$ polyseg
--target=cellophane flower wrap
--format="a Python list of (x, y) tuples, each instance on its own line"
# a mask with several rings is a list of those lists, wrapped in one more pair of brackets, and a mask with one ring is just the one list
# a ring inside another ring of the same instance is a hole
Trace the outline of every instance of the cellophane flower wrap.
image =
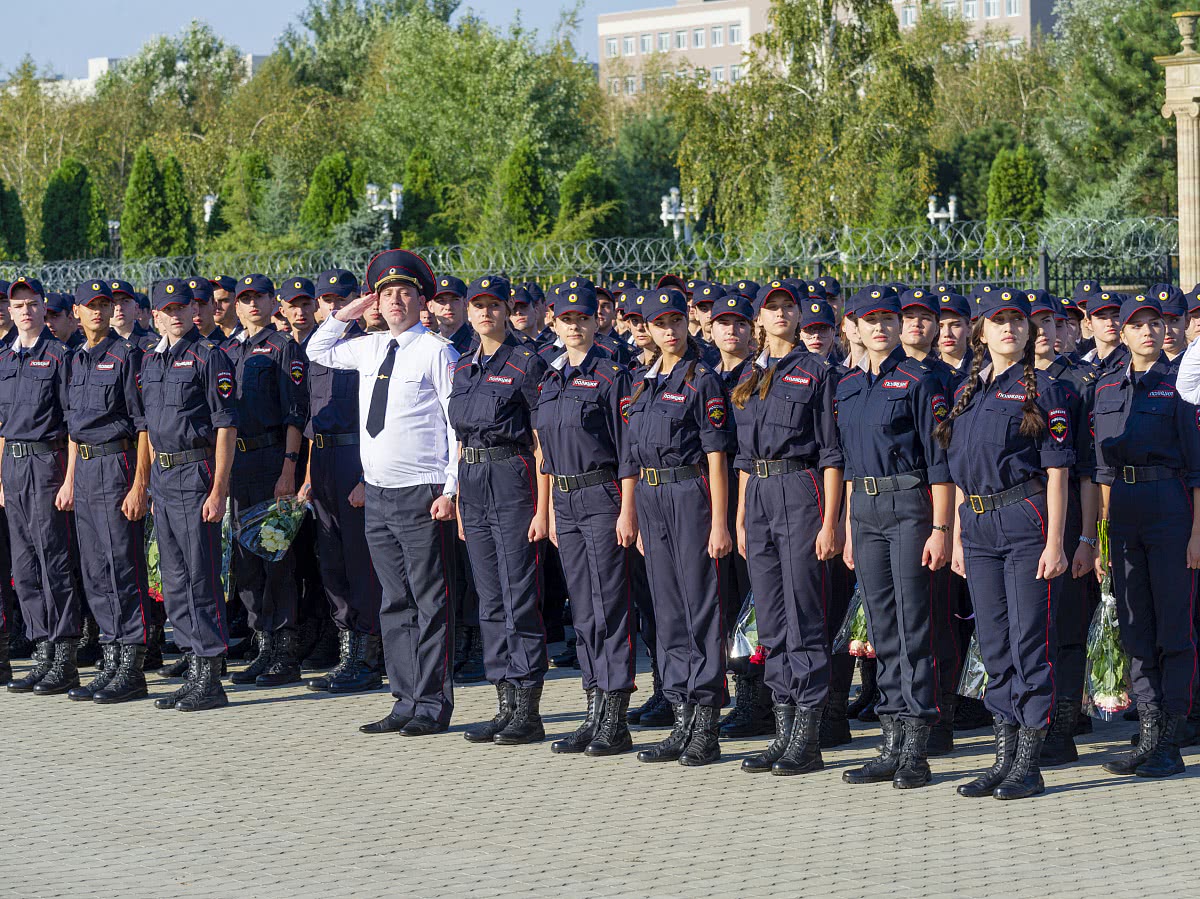
[(731, 639), (730, 658), (753, 658), (759, 650), (757, 626), (753, 593), (749, 591), (745, 598)]
[(959, 687), (957, 691), (958, 695), (968, 698), (983, 699), (986, 693), (988, 678), (980, 650), (977, 637), (973, 634), (969, 643), (967, 654), (963, 664)]
[(268, 561), (278, 561), (283, 558), (295, 538), (310, 507), (308, 503), (295, 497), (286, 497), (276, 500), (270, 500), (256, 505), (244, 512), (239, 519), (235, 529), (238, 542), (245, 548)]
[(1083, 709), (1090, 716), (1107, 720), (1130, 707), (1130, 661), (1121, 644), (1112, 580), (1109, 547), (1108, 522), (1102, 519), (1099, 530), (1101, 558), (1105, 571), (1101, 586), (1101, 599), (1089, 627)]
[(834, 641), (833, 648), (834, 654), (847, 652), (852, 656), (863, 658), (874, 658), (876, 654), (869, 635), (861, 587), (857, 583), (844, 620)]
[(162, 585), (160, 566), (160, 554), (155, 524), (152, 514), (148, 512), (145, 519), (145, 537), (147, 564), (148, 586), (150, 597), (157, 602), (163, 602)]

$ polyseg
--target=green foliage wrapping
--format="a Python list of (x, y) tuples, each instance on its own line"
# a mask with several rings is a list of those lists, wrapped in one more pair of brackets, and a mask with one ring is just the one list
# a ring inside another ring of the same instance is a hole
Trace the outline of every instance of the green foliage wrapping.
[(582, 240), (620, 236), (623, 218), (619, 187), (610, 173), (602, 167), (593, 154), (585, 153), (559, 184), (559, 213), (551, 238), (565, 240)]
[(196, 226), (192, 203), (188, 192), (183, 168), (178, 158), (173, 153), (168, 155), (164, 161), (161, 169), (164, 199), (167, 222), (167, 256), (192, 255), (196, 248)]
[(0, 181), (0, 258), (13, 261), (25, 259), (27, 254), (25, 220), (17, 191)]
[(171, 245), (169, 229), (170, 222), (164, 187), (164, 177), (149, 146), (144, 143), (137, 151), (127, 187), (121, 222), (122, 252), (133, 259), (168, 255)]
[(67, 157), (51, 176), (43, 196), (41, 240), (43, 255), (50, 259), (74, 259), (106, 255), (108, 250), (107, 221), (98, 191), (95, 190), (87, 168), (75, 157)]
[(358, 200), (353, 191), (352, 168), (344, 152), (335, 152), (324, 157), (315, 169), (309, 182), (309, 189), (299, 213), (300, 225), (310, 234), (319, 238), (327, 238), (331, 233), (333, 227), (348, 220), (354, 209)]

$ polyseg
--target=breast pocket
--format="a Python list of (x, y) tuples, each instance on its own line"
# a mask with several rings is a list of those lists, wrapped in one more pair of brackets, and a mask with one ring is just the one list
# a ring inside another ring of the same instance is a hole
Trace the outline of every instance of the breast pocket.
[(665, 403), (661, 402), (655, 404), (648, 412), (649, 416), (650, 434), (659, 447), (667, 447), (675, 445), (678, 437), (686, 422), (686, 405), (681, 403)]
[(163, 372), (157, 368), (146, 368), (140, 373), (139, 382), (141, 387), (143, 403), (148, 409), (165, 403), (163, 384)]
[[(107, 410), (115, 407), (120, 383), (119, 377), (120, 373), (114, 369), (109, 371), (93, 371), (88, 379), (87, 384), (83, 386), (81, 408), (96, 410)], [(71, 403), (76, 402), (76, 395), (73, 384), (71, 394)]]
[(194, 390), (193, 386), (196, 379), (193, 369), (173, 369), (164, 376), (161, 383), (161, 395), (163, 404), (173, 408), (182, 409), (187, 407)]
[(911, 412), (906, 393), (901, 392), (886, 394), (881, 401), (875, 405), (872, 423), (877, 426), (886, 434), (894, 435), (911, 432), (913, 428), (913, 422)]
[(814, 391), (811, 385), (790, 385), (773, 387), (767, 399), (766, 421), (777, 426), (798, 430), (803, 427), (808, 407), (812, 399)]
[(269, 400), (273, 399), (277, 394), (278, 384), (275, 366), (268, 361), (257, 362), (253, 360), (245, 365), (243, 370), (240, 384), (242, 395), (256, 399)]
[(977, 432), (979, 439), (993, 445), (1003, 446), (1008, 444), (1019, 436), (1020, 426), (1023, 416), (1022, 405), (1015, 405), (1015, 409), (988, 409), (981, 412)]

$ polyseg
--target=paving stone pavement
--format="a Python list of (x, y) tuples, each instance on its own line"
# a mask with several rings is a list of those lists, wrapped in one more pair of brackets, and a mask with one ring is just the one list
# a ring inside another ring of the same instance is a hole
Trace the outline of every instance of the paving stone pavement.
[[(1126, 744), (1132, 723), (1103, 724), (1082, 741), (1079, 765), (1046, 772), (1047, 795), (1020, 803), (962, 799), (953, 788), (989, 762), (988, 738), (981, 730), (961, 737), (954, 755), (934, 760), (935, 784), (917, 791), (842, 784), (840, 771), (873, 755), (875, 726), (856, 723), (853, 745), (825, 753), (826, 771), (794, 778), (742, 774), (737, 765), (764, 740), (725, 742), (721, 763), (701, 769), (639, 764), (633, 755), (597, 760), (551, 754), (548, 740), (574, 729), (582, 707), (577, 672), (552, 671), (543, 700), (548, 742), (527, 747), (476, 746), (463, 740), (463, 726), (491, 716), (495, 690), (485, 684), (456, 689), (456, 717), (450, 733), (419, 739), (358, 734), (357, 725), (383, 716), (391, 706), (387, 692), (336, 698), (294, 687), (270, 690), (230, 686), (231, 707), (198, 715), (155, 710), (149, 700), (107, 708), (54, 698), (0, 694), (0, 897), (52, 897), (422, 897), (835, 897), (1200, 896), (1193, 851), (1200, 800), (1200, 753), (1187, 749), (1188, 774), (1160, 782), (1110, 776), (1098, 767), (1105, 756)], [(637, 744), (656, 742), (665, 731), (635, 730)], [(152, 696), (175, 688), (154, 675)]]

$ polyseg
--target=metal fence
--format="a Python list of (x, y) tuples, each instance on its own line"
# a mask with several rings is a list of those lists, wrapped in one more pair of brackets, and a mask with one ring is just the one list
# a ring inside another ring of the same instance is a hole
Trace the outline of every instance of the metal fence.
[[(973, 284), (989, 281), (1027, 289), (1036, 287), (1068, 293), (1075, 280), (1091, 276), (1112, 287), (1142, 288), (1158, 281), (1171, 281), (1178, 249), (1178, 220), (1162, 218), (1134, 218), (1107, 221), (1063, 219), (1038, 224), (962, 222), (940, 229), (927, 226), (893, 229), (834, 228), (808, 232), (771, 232), (747, 237), (717, 234), (697, 235), (691, 244), (667, 238), (471, 245), (412, 248), (428, 260), (436, 273), (453, 273), (466, 280), (489, 272), (549, 283), (581, 273), (599, 280), (630, 278), (648, 285), (664, 273), (726, 281), (747, 277), (757, 280), (783, 275), (807, 276), (834, 275), (850, 290), (868, 283), (899, 281), (916, 285), (947, 281), (966, 291)], [(277, 279), (340, 267), (362, 274), (374, 249), (348, 253), (318, 250), (260, 253), (209, 253), (188, 257), (54, 261), (35, 266), (0, 261), (0, 276), (11, 278), (20, 273), (38, 276), (49, 290), (69, 290), (84, 279), (121, 277), (144, 289), (161, 278), (200, 275), (262, 273)]]

